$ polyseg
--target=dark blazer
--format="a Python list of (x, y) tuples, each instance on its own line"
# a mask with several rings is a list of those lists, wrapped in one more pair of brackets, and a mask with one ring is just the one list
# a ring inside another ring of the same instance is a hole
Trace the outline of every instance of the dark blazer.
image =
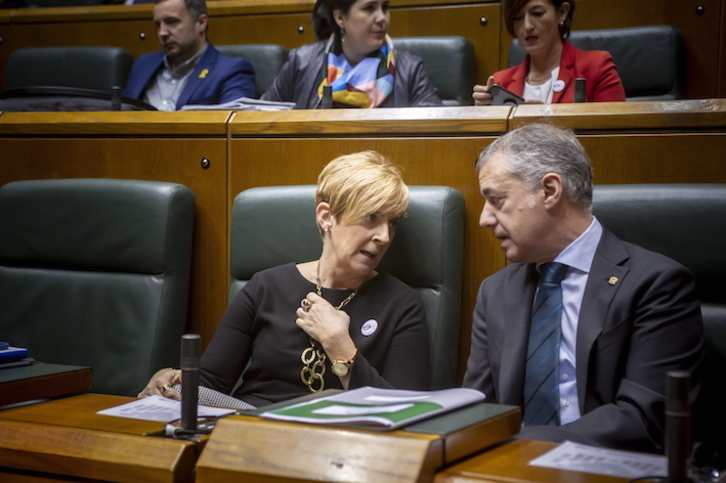
[[(622, 241), (605, 228), (593, 261), (581, 308), (576, 340), (576, 373), (581, 419), (559, 427), (532, 426), (524, 428), (518, 437), (554, 441), (568, 440), (613, 448), (658, 452), (663, 452), (666, 373), (672, 370), (696, 370), (702, 358), (703, 333), (699, 302), (696, 297), (693, 278), (688, 270), (669, 258)], [(463, 385), (483, 391), (491, 402), (523, 406), (523, 384), (529, 323), (537, 279), (534, 264), (515, 263), (489, 277), (481, 284), (475, 309), (471, 349)], [(697, 371), (692, 378), (697, 387)]]
[[(241, 97), (255, 97), (255, 73), (251, 63), (245, 59), (227, 56), (221, 53), (209, 43), (207, 49), (191, 74), (177, 102), (176, 110), (187, 104), (212, 105), (232, 101)], [(133, 64), (123, 96), (136, 99), (142, 99), (147, 86), (153, 81), (158, 70), (162, 66), (165, 56), (164, 52), (142, 54)]]
[[(290, 51), (289, 59), (283, 67), (271, 86), (260, 98), (265, 100), (295, 102), (295, 109), (316, 109), (320, 102), (317, 91), (319, 85), (327, 41), (321, 41), (314, 44), (309, 44)], [(418, 107), (441, 106), (442, 104), (437, 92), (425, 70), (421, 59), (411, 53), (395, 50), (395, 75), (393, 91), (379, 107)]]
[[(575, 82), (576, 78), (586, 78), (586, 100), (591, 102), (610, 101), (625, 101), (625, 93), (623, 85), (611, 55), (605, 51), (585, 51), (578, 49), (568, 42), (564, 42), (558, 79), (565, 83), (565, 88), (559, 92), (553, 92), (552, 103), (574, 103)], [(530, 58), (528, 54), (521, 64), (502, 71), (494, 73), (495, 83), (522, 97), (524, 85), (529, 69)]]

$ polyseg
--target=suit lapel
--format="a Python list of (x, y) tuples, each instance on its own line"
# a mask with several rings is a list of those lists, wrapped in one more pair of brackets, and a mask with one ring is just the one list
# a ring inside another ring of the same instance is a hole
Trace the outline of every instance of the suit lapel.
[(523, 399), (524, 373), (532, 307), (537, 280), (535, 264), (522, 265), (512, 276), (513, 280), (504, 284), (509, 287), (524, 287), (522, 291), (511, 291), (503, 302), (504, 326), (501, 331), (505, 334), (502, 345), (502, 355), (500, 373), (500, 401), (510, 401), (514, 404), (520, 404)]
[(177, 110), (187, 104), (197, 89), (205, 82), (210, 82), (207, 80), (212, 74), (213, 68), (217, 58), (217, 52), (209, 42), (207, 48), (191, 74), (177, 102)]
[(560, 103), (565, 93), (571, 89), (574, 89), (574, 77), (573, 72), (575, 65), (575, 52), (571, 45), (567, 42), (563, 42), (563, 50), (561, 56), (560, 69), (558, 77), (564, 84), (563, 88), (559, 92), (553, 91), (552, 103)]
[(604, 227), (603, 233), (595, 255), (582, 302), (577, 330), (576, 369), (579, 403), (582, 411), (584, 407), (589, 369), (589, 364), (594, 343), (601, 334), (613, 300), (629, 271), (627, 267), (621, 265), (630, 257), (625, 250), (621, 241)]

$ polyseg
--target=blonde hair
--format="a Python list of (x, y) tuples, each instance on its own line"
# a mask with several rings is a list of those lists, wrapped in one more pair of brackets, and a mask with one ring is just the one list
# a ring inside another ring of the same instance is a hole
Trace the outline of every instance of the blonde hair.
[(409, 198), (409, 191), (401, 176), (401, 168), (376, 151), (364, 151), (338, 157), (329, 162), (319, 175), (316, 193), (316, 205), (326, 201), (330, 206), (331, 213), (341, 222), (346, 224), (377, 212), (384, 206), (390, 209), (395, 216), (403, 216), (408, 206)]

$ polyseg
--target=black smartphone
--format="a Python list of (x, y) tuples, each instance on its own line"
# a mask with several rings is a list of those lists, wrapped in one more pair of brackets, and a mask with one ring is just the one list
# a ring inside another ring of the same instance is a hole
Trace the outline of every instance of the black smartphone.
[(492, 96), (492, 105), (516, 105), (524, 103), (525, 99), (500, 86), (494, 83), (489, 90), (489, 92)]

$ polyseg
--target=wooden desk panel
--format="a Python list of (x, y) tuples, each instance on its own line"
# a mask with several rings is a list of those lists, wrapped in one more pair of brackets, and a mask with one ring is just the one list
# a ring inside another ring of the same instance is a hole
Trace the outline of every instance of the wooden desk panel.
[(525, 440), (513, 440), (437, 473), (433, 483), (625, 483), (628, 479), (585, 473), (560, 470), (529, 465), (529, 462), (557, 446), (555, 443)]
[(200, 443), (146, 435), (163, 430), (163, 423), (97, 415), (97, 411), (129, 402), (134, 398), (93, 394), (84, 395), (0, 411), (0, 478), (4, 481), (50, 481), (56, 478), (66, 480), (84, 478), (113, 482), (147, 482), (180, 483), (193, 481), (193, 471), (200, 449)]

